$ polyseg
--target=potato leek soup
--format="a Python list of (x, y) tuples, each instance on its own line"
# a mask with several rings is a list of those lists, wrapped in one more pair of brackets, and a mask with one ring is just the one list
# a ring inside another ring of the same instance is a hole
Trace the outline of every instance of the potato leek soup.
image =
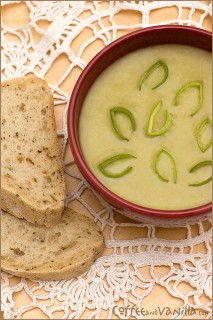
[(86, 162), (93, 173), (103, 185), (122, 198), (135, 204), (154, 209), (171, 210), (190, 209), (211, 202), (211, 149), (212, 141), (211, 128), (212, 124), (211, 117), (211, 90), (212, 86), (211, 71), (211, 54), (201, 49), (189, 46), (179, 45), (159, 45), (135, 51), (121, 58), (108, 67), (96, 80), (90, 89), (86, 97), (81, 111), (79, 132), (81, 148)]

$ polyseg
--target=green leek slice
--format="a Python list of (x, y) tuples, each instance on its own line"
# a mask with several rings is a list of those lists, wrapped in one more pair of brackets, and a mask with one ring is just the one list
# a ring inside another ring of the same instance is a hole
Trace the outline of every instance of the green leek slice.
[(119, 154), (107, 159), (98, 165), (98, 167), (102, 174), (108, 177), (113, 178), (117, 178), (122, 177), (127, 174), (132, 170), (132, 167), (130, 166), (123, 170), (122, 172), (118, 173), (112, 173), (107, 170), (106, 167), (111, 164), (117, 161), (124, 159), (132, 158), (136, 158), (136, 157), (130, 154)]
[(164, 71), (164, 76), (162, 80), (156, 85), (151, 89), (155, 89), (159, 87), (167, 80), (168, 76), (168, 67), (165, 62), (161, 61), (163, 60), (159, 60), (154, 64), (151, 67), (145, 71), (140, 80), (139, 87), (140, 92), (142, 88), (142, 86), (144, 82), (157, 68), (162, 67)]
[[(191, 173), (198, 170), (200, 168), (204, 166), (212, 166), (212, 161), (210, 160), (205, 160), (207, 161), (203, 161), (199, 163), (192, 167), (189, 171)], [(189, 186), (201, 186), (205, 184), (206, 184), (212, 180), (212, 176), (208, 178), (207, 179), (197, 183), (189, 184)]]
[(196, 140), (199, 148), (203, 153), (209, 149), (209, 148), (212, 144), (212, 139), (211, 136), (207, 144), (205, 145), (202, 144), (201, 137), (201, 133), (204, 126), (208, 125), (212, 126), (212, 122), (210, 118), (206, 118), (206, 119), (201, 122), (201, 123), (197, 128), (195, 134)]
[(194, 88), (198, 89), (199, 93), (198, 100), (199, 100), (197, 105), (193, 112), (189, 115), (192, 116), (194, 116), (199, 111), (202, 106), (203, 102), (203, 82), (201, 81), (191, 81), (182, 86), (178, 92), (177, 93), (175, 97), (175, 104), (176, 106), (179, 105), (180, 101), (180, 97), (183, 92), (189, 88)]
[(110, 109), (110, 111), (111, 119), (113, 127), (118, 137), (123, 140), (129, 141), (129, 139), (124, 136), (120, 130), (118, 125), (117, 122), (116, 117), (116, 113), (122, 113), (126, 115), (129, 119), (131, 123), (132, 129), (132, 131), (135, 131), (136, 129), (136, 122), (133, 114), (127, 109), (123, 107), (114, 107)]
[(158, 131), (153, 132), (153, 130), (154, 120), (157, 113), (158, 113), (162, 106), (162, 101), (160, 101), (156, 106), (151, 114), (148, 122), (147, 135), (150, 136), (160, 136), (164, 134), (168, 131), (172, 124), (172, 117), (170, 113), (166, 109), (166, 120), (164, 126)]
[(158, 164), (163, 154), (167, 156), (169, 159), (172, 165), (173, 171), (173, 181), (176, 185), (177, 181), (177, 172), (176, 165), (174, 159), (170, 153), (163, 149), (157, 154), (154, 164), (154, 170), (157, 175), (161, 180), (165, 182), (169, 182), (168, 178), (161, 174), (158, 168)]

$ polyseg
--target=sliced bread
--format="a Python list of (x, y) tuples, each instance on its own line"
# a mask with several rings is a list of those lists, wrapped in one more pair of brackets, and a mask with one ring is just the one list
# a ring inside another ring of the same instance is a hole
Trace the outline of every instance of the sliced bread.
[(49, 227), (58, 222), (64, 208), (65, 190), (63, 171), (60, 159), (60, 152), (56, 132), (53, 105), (53, 98), (46, 81), (34, 76), (30, 76), (6, 81), (1, 84), (1, 117), (2, 121), (1, 134), (2, 141), (1, 146), (2, 157), (1, 174), (2, 182), (1, 199), (2, 209), (10, 213), (19, 218), (23, 218), (32, 223)]
[(50, 228), (36, 226), (24, 220), (15, 217), (5, 212), (2, 212), (1, 259), (2, 270), (10, 273), (14, 275), (29, 278), (38, 278), (44, 280), (54, 280), (69, 279), (78, 276), (88, 270), (93, 263), (101, 254), (104, 246), (102, 233), (100, 229), (90, 218), (80, 215), (69, 208), (65, 208), (62, 216), (60, 222), (56, 225)]

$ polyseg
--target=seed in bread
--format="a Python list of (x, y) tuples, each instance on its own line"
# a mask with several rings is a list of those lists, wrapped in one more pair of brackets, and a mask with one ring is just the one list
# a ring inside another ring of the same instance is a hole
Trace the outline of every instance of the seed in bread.
[(20, 218), (23, 218), (32, 223), (49, 227), (58, 221), (64, 208), (65, 190), (63, 171), (60, 159), (60, 154), (55, 124), (53, 104), (53, 98), (46, 81), (33, 76), (7, 80), (1, 84), (1, 117), (2, 121), (1, 138), (2, 163), (1, 167), (2, 187), (1, 198), (2, 208), (6, 211)]
[(50, 228), (40, 227), (27, 222), (26, 220), (19, 219), (5, 212), (2, 212), (1, 256), (2, 271), (3, 270), (17, 276), (29, 278), (38, 278), (44, 280), (53, 280), (70, 279), (78, 276), (88, 270), (95, 260), (101, 255), (104, 246), (102, 232), (96, 223), (91, 219), (75, 212), (69, 208), (65, 208), (63, 214), (59, 223)]

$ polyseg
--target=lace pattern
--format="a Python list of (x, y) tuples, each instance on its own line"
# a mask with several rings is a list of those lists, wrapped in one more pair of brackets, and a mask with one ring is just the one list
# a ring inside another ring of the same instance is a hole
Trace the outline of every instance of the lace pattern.
[[(133, 305), (138, 308), (145, 307), (147, 299), (159, 285), (176, 303), (179, 313), (168, 314), (169, 319), (183, 319), (186, 308), (190, 307), (202, 313), (202, 319), (211, 319), (211, 214), (175, 220), (151, 218), (116, 209), (104, 201), (101, 197), (85, 180), (79, 172), (69, 152), (66, 124), (67, 109), (70, 95), (62, 89), (64, 81), (74, 72), (83, 70), (88, 61), (84, 60), (84, 54), (96, 41), (100, 41), (104, 47), (125, 32), (158, 24), (183, 24), (203, 28), (206, 18), (211, 17), (212, 4), (198, 1), (111, 1), (107, 2), (97, 1), (24, 1), (29, 14), (29, 22), (23, 26), (9, 27), (2, 22), (2, 53), (1, 58), (2, 80), (23, 76), (32, 73), (43, 78), (47, 76), (57, 58), (65, 54), (69, 65), (55, 84), (49, 84), (54, 96), (55, 107), (59, 106), (63, 108), (62, 124), (57, 133), (62, 144), (62, 162), (68, 183), (66, 204), (72, 207), (78, 207), (89, 213), (101, 227), (105, 235), (106, 249), (103, 256), (93, 265), (89, 271), (77, 279), (47, 282), (21, 279), (2, 272), (2, 307), (5, 319), (20, 319), (34, 309), (39, 309), (42, 315), (51, 319), (57, 317), (61, 319), (77, 319), (85, 316), (89, 319), (112, 318), (130, 319), (132, 315), (137, 319), (147, 319), (151, 314), (130, 314), (130, 310), (126, 313), (116, 306), (128, 307)], [(152, 23), (151, 15), (157, 8), (176, 8), (177, 13), (174, 19)], [(137, 14), (137, 22), (129, 25), (119, 25), (116, 16), (126, 10)], [(74, 46), (78, 37), (86, 28), (90, 30), (91, 35), (75, 51)], [(23, 292), (26, 299), (22, 305), (16, 305), (15, 294)], [(169, 240), (164, 237), (167, 228), (173, 228), (175, 237)], [(2, 1), (1, 6), (18, 5), (21, 1)], [(156, 305), (151, 312), (163, 320), (166, 314), (160, 315)], [(45, 20), (48, 26), (46, 30), (40, 27), (39, 20)], [(189, 287), (188, 292), (182, 292), (181, 283), (187, 283)], [(128, 236), (128, 229), (134, 230), (134, 239)], [(180, 229), (185, 231), (185, 237), (178, 237)], [(187, 17), (183, 18), (183, 9), (189, 10)], [(194, 20), (194, 15), (199, 10), (199, 19)], [(165, 272), (161, 275), (158, 269), (163, 266)]]

